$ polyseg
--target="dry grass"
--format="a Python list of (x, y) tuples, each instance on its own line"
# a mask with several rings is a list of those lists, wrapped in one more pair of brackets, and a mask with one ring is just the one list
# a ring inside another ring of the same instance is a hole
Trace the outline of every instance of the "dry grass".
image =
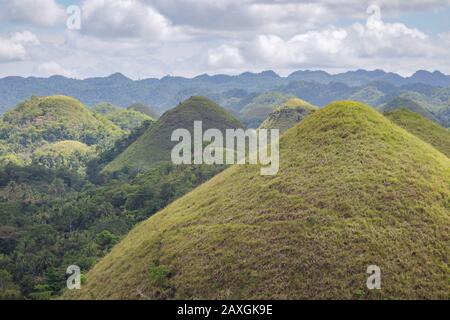
[[(432, 147), (396, 125), (368, 106), (352, 102), (338, 102), (314, 113), (284, 135), (281, 141), (281, 166), (277, 176), (260, 176), (258, 166), (234, 166), (215, 177), (138, 226), (87, 274), (87, 282), (80, 291), (66, 293), (63, 298), (90, 299), (139, 299), (143, 298), (162, 299), (300, 299), (349, 299), (356, 298), (369, 299), (450, 298), (450, 170), (450, 160)], [(382, 272), (382, 290), (366, 290), (366, 267), (372, 264), (378, 265)]]

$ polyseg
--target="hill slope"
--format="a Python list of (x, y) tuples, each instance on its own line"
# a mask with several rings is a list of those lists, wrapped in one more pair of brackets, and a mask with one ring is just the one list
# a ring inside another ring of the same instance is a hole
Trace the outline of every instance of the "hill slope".
[[(368, 106), (350, 102), (338, 102), (318, 111), (284, 134), (280, 143), (280, 170), (277, 176), (260, 176), (258, 166), (233, 166), (139, 225), (87, 274), (87, 281), (80, 291), (66, 293), (65, 298), (103, 299), (108, 298), (174, 298), (179, 299), (258, 298), (448, 298), (450, 210), (450, 160), (430, 146), (396, 125)], [(377, 264), (382, 270), (382, 290), (366, 290), (367, 266)]]
[(429, 143), (437, 149), (449, 157), (450, 157), (450, 131), (431, 121), (420, 114), (411, 111), (407, 109), (398, 109), (385, 114), (386, 116), (400, 126), (424, 141)]
[(135, 103), (126, 108), (129, 110), (133, 110), (144, 114), (150, 117), (155, 120), (157, 120), (160, 116), (157, 111), (156, 111), (152, 108), (141, 103)]
[(287, 130), (292, 127), (296, 124), (301, 121), (307, 116), (319, 108), (305, 101), (297, 98), (292, 98), (279, 107), (274, 110), (261, 125), (260, 128), (265, 129), (275, 128), (280, 129), (280, 133), (283, 133)]
[(180, 128), (188, 129), (192, 135), (194, 122), (199, 120), (203, 121), (203, 129), (204, 131), (210, 128), (216, 128), (222, 131), (228, 128), (239, 128), (243, 125), (224, 109), (207, 98), (201, 97), (192, 97), (177, 106), (177, 107), (168, 111), (137, 140), (132, 144), (112, 162), (105, 167), (105, 172), (117, 171), (125, 167), (140, 170), (148, 169), (161, 162), (170, 160), (171, 151), (173, 147), (178, 142), (171, 142), (171, 136), (173, 131)]
[(418, 103), (410, 99), (399, 97), (397, 97), (382, 107), (383, 112), (387, 112), (392, 111), (398, 109), (407, 109), (413, 112), (418, 113), (427, 118), (439, 124), (439, 120), (435, 115)]
[(274, 92), (276, 93), (267, 93), (261, 94), (252, 99), (248, 104), (244, 106), (240, 112), (243, 120), (247, 127), (253, 128), (257, 128), (268, 116), (276, 107), (285, 103), (290, 99), (295, 97), (288, 94), (280, 93)]

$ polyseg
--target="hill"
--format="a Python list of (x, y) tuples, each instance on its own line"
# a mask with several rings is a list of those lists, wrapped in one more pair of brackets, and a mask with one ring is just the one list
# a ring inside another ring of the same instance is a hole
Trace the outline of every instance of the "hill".
[(152, 108), (141, 103), (136, 103), (127, 107), (128, 110), (133, 110), (144, 114), (150, 117), (155, 120), (157, 120), (160, 116), (158, 112)]
[(122, 130), (103, 117), (92, 112), (80, 102), (76, 99), (64, 96), (51, 96), (49, 97), (34, 97), (20, 104), (14, 109), (4, 114), (2, 124), (0, 127), (0, 138), (13, 149), (14, 152), (26, 155), (43, 145), (59, 141), (72, 140), (81, 142), (87, 145), (104, 145), (111, 142), (125, 134)]
[(140, 137), (123, 152), (113, 161), (104, 168), (105, 172), (117, 171), (126, 168), (138, 170), (143, 170), (148, 169), (161, 162), (170, 160), (171, 149), (178, 143), (171, 141), (171, 136), (173, 131), (180, 128), (188, 129), (192, 134), (193, 130), (194, 121), (203, 121), (203, 131), (212, 128), (216, 128), (222, 131), (228, 128), (241, 128), (242, 124), (237, 120), (227, 111), (215, 103), (208, 99), (203, 97), (193, 97), (181, 103), (175, 108), (168, 111)]
[[(352, 102), (337, 102), (319, 110), (283, 135), (280, 142), (280, 170), (277, 176), (260, 176), (258, 166), (234, 166), (226, 170), (139, 225), (87, 274), (87, 279), (81, 290), (66, 292), (65, 298), (94, 299), (129, 298), (154, 299), (294, 299), (298, 298), (337, 299), (449, 298), (448, 236), (450, 229), (450, 160), (432, 147), (393, 123), (368, 106)], [(382, 289), (369, 291), (366, 286), (367, 269), (371, 264), (381, 267)]]
[(267, 93), (261, 94), (252, 99), (248, 104), (244, 106), (242, 110), (240, 111), (242, 120), (247, 127), (252, 128), (257, 128), (269, 115), (276, 107), (283, 104), (294, 96), (287, 94), (280, 93), (274, 92), (276, 93)]
[(141, 112), (129, 109), (124, 109), (109, 103), (101, 103), (94, 106), (92, 110), (99, 113), (116, 125), (122, 129), (126, 131), (130, 132), (142, 126), (145, 121), (154, 121), (153, 118)]
[(450, 131), (430, 120), (418, 113), (413, 112), (407, 109), (399, 109), (385, 113), (386, 117), (390, 119), (398, 125), (418, 137), (424, 141), (429, 143), (437, 149), (449, 157), (450, 157)]
[(427, 118), (437, 123), (439, 123), (439, 119), (431, 112), (420, 104), (410, 99), (399, 97), (397, 97), (382, 107), (382, 110), (385, 112), (393, 111), (394, 110), (404, 108), (416, 113), (418, 113)]
[(283, 133), (287, 130), (292, 127), (296, 124), (301, 121), (307, 116), (319, 108), (305, 101), (297, 98), (292, 98), (287, 101), (281, 106), (277, 108), (271, 113), (269, 115), (265, 121), (261, 124), (260, 128), (265, 129), (275, 128), (280, 129), (280, 133)]

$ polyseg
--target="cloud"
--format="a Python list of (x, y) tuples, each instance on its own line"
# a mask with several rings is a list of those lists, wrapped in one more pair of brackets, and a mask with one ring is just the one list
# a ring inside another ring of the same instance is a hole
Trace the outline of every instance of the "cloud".
[(168, 20), (151, 6), (145, 4), (138, 0), (90, 0), (84, 2), (82, 6), (82, 33), (103, 37), (108, 37), (112, 38), (119, 37), (128, 38), (139, 37), (145, 39), (149, 39), (158, 40), (174, 38), (177, 36), (177, 30), (172, 26), (170, 21)]
[(213, 49), (208, 50), (208, 64), (210, 67), (217, 68), (217, 67), (222, 68), (237, 67), (242, 66), (244, 61), (242, 57), (238, 48), (225, 45), (221, 45), (220, 47)]
[(10, 22), (21, 23), (29, 25), (46, 26), (52, 26), (65, 21), (65, 14), (64, 9), (61, 5), (57, 4), (55, 0), (0, 0), (0, 7), (2, 8), (0, 12), (0, 21), (5, 21)]
[(240, 43), (236, 49), (240, 50), (248, 64), (252, 63), (281, 68), (300, 68), (304, 67), (325, 68), (330, 66), (349, 67), (366, 67), (368, 62), (385, 60), (404, 59), (411, 57), (424, 57), (439, 53), (437, 47), (430, 39), (429, 36), (415, 28), (410, 28), (400, 23), (386, 23), (382, 20), (377, 7), (371, 7), (368, 11), (370, 15), (365, 24), (355, 23), (347, 27), (338, 28), (333, 26), (300, 33), (288, 38), (284, 38), (275, 34), (266, 34), (258, 35), (253, 41)]
[(25, 60), (27, 57), (27, 46), (39, 45), (40, 43), (37, 37), (32, 33), (28, 31), (23, 32), (17, 32), (13, 34), (8, 38), (0, 37), (0, 62), (5, 62), (21, 60)]
[(52, 76), (55, 75), (60, 75), (68, 77), (75, 77), (75, 73), (72, 71), (66, 69), (54, 61), (49, 61), (51, 62), (46, 62), (41, 64), (37, 67), (36, 72), (39, 76), (46, 77)]

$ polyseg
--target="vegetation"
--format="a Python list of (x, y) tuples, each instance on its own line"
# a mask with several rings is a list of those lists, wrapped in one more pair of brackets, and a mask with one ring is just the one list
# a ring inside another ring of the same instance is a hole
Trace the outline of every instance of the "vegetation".
[(204, 130), (211, 128), (216, 128), (222, 131), (228, 128), (241, 128), (242, 124), (237, 120), (228, 112), (217, 104), (206, 98), (202, 97), (193, 97), (181, 103), (175, 108), (168, 111), (153, 125), (147, 130), (133, 143), (113, 161), (106, 166), (104, 170), (105, 173), (123, 170), (125, 168), (131, 169), (135, 171), (140, 171), (149, 169), (161, 162), (169, 161), (172, 148), (178, 142), (172, 142), (171, 137), (172, 133), (175, 129), (184, 128), (188, 130), (192, 133), (194, 121), (202, 121)]
[[(450, 159), (369, 107), (358, 103), (346, 101), (334, 103), (304, 119), (301, 123), (285, 133), (280, 142), (280, 172), (274, 176), (260, 176), (258, 166), (237, 165), (223, 172), (139, 225), (88, 273), (86, 283), (81, 290), (65, 292), (63, 298), (94, 299), (118, 298), (187, 299), (289, 299), (300, 298), (323, 299), (368, 299), (449, 298), (449, 255), (448, 236), (450, 229)], [(382, 290), (366, 290), (367, 266), (377, 264), (382, 269)]]
[[(89, 146), (96, 145), (105, 148), (116, 140), (125, 135), (125, 132), (100, 115), (93, 113), (77, 100), (69, 97), (61, 96), (52, 96), (50, 97), (34, 97), (20, 104), (14, 109), (8, 112), (4, 115), (0, 124), (0, 139), (8, 149), (8, 153), (18, 156), (24, 161), (29, 162), (30, 155), (36, 150), (48, 144), (63, 141), (77, 141)], [(66, 150), (68, 146), (75, 144), (65, 144)]]
[(281, 106), (275, 109), (261, 125), (260, 128), (265, 129), (275, 128), (280, 129), (280, 133), (283, 133), (304, 119), (304, 118), (318, 109), (317, 107), (312, 105), (305, 101), (297, 98), (294, 98), (289, 100)]
[(413, 112), (420, 114), (425, 117), (437, 123), (439, 123), (439, 119), (431, 112), (427, 109), (423, 107), (418, 103), (412, 100), (398, 97), (394, 99), (383, 107), (382, 110), (385, 112), (393, 111), (394, 110), (404, 108), (402, 109), (407, 109)]
[(154, 108), (147, 106), (141, 103), (135, 103), (131, 105), (126, 109), (136, 111), (148, 116), (156, 121), (160, 116), (158, 112), (154, 110)]
[(241, 110), (241, 116), (245, 125), (251, 128), (257, 128), (269, 115), (275, 108), (285, 103), (294, 97), (291, 95), (280, 93), (274, 92), (276, 93), (265, 93), (257, 96)]
[(130, 132), (142, 126), (144, 122), (149, 121), (154, 121), (153, 118), (141, 112), (129, 109), (124, 109), (114, 105), (107, 103), (100, 103), (93, 107), (94, 111), (99, 113), (116, 125), (125, 131)]
[(398, 125), (426, 142), (427, 142), (446, 155), (450, 158), (450, 131), (431, 121), (420, 114), (413, 112), (408, 109), (399, 109), (385, 113), (386, 117), (390, 119)]

